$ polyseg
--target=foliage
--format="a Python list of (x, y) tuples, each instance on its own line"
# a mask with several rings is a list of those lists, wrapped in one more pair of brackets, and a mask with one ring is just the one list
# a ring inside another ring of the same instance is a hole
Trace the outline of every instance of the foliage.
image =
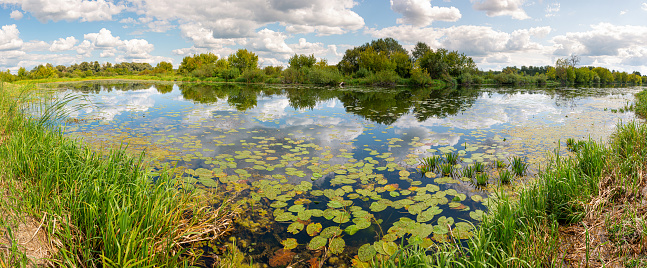
[(231, 54), (228, 58), (231, 67), (240, 69), (238, 70), (256, 69), (258, 65), (258, 57), (255, 53), (251, 52), (246, 49), (238, 49), (235, 54)]
[(635, 95), (636, 100), (635, 103), (634, 107), (635, 113), (643, 117), (647, 117), (647, 90), (643, 90)]
[(316, 62), (317, 61), (314, 55), (307, 56), (302, 54), (300, 55), (295, 54), (294, 56), (293, 56), (288, 60), (289, 68), (292, 68), (298, 70), (302, 68), (312, 68), (313, 66)]

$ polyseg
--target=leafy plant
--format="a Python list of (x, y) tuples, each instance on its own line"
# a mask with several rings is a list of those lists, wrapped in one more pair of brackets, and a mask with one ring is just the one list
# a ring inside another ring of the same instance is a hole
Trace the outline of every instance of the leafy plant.
[(507, 184), (511, 182), (512, 176), (511, 172), (508, 170), (506, 169), (499, 172), (499, 178), (501, 183)]
[(484, 172), (480, 172), (482, 173), (477, 173), (475, 177), (477, 186), (484, 186), (488, 184), (489, 178), (488, 174)]
[(512, 157), (510, 161), (511, 163), (512, 170), (516, 176), (523, 176), (525, 173), (527, 169), (528, 165), (523, 158), (514, 156), (516, 157)]

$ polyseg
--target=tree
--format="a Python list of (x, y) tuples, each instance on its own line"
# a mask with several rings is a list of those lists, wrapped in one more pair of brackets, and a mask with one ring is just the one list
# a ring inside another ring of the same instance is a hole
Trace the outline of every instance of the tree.
[(397, 74), (401, 77), (406, 78), (410, 77), (411, 71), (413, 67), (413, 63), (408, 54), (400, 52), (395, 53), (391, 55), (391, 60), (395, 65), (395, 70)]
[(258, 65), (258, 56), (251, 52), (246, 49), (238, 49), (236, 53), (232, 54), (228, 57), (229, 64), (233, 67), (242, 70), (252, 69), (256, 69)]
[(572, 54), (568, 60), (569, 63), (571, 67), (574, 73), (576, 65), (580, 62), (580, 57), (575, 54)]
[(568, 71), (569, 63), (568, 59), (564, 58), (560, 58), (556, 60), (555, 71), (555, 75), (557, 79), (559, 79), (562, 83), (566, 83), (568, 79)]
[(361, 53), (358, 61), (360, 69), (366, 69), (373, 72), (379, 72), (385, 70), (395, 70), (395, 63), (391, 62), (388, 56), (387, 57), (387, 52), (381, 51), (383, 52), (377, 52), (371, 47)]
[(414, 48), (412, 52), (414, 62), (421, 58), (424, 54), (431, 50), (431, 49), (427, 44), (422, 42), (418, 42)]
[(316, 62), (317, 61), (314, 55), (306, 56), (302, 54), (300, 55), (295, 54), (295, 55), (288, 60), (289, 65), (289, 69), (290, 68), (298, 70), (305, 67), (306, 68), (312, 68), (312, 67)]
[(154, 70), (157, 72), (169, 72), (173, 70), (173, 65), (169, 62), (162, 61), (157, 64)]

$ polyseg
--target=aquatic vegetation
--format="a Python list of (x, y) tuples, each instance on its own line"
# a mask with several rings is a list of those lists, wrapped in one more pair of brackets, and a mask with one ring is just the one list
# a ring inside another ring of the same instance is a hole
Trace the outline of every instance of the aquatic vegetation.
[(500, 171), (499, 172), (499, 179), (501, 183), (506, 184), (510, 183), (512, 179), (512, 174), (509, 170), (505, 169)]
[(484, 165), (480, 162), (475, 162), (473, 168), (474, 166), (474, 171), (478, 173), (481, 173), (485, 171), (485, 165)]
[(268, 264), (272, 267), (286, 266), (290, 264), (293, 260), (296, 253), (288, 249), (281, 248), (276, 251), (275, 252), (269, 259), (269, 260)]
[(503, 161), (501, 160), (496, 159), (498, 160), (494, 160), (494, 164), (493, 162), (495, 168), (500, 169), (507, 168), (508, 165)]
[(462, 176), (466, 178), (473, 178), (475, 173), (476, 173), (474, 166), (470, 165), (462, 169)]
[(513, 156), (510, 160), (513, 173), (517, 176), (523, 176), (525, 173), (528, 167), (528, 165), (522, 157)]
[(443, 163), (445, 164), (441, 164), (439, 168), (442, 174), (446, 176), (451, 176), (454, 172), (455, 169), (453, 164), (449, 163)]
[(484, 172), (480, 172), (482, 173), (477, 173), (475, 177), (476, 183), (476, 185), (480, 186), (484, 186), (488, 184), (489, 178), (488, 174)]
[(459, 153), (453, 153), (449, 152), (444, 155), (445, 157), (445, 163), (448, 163), (452, 165), (456, 165), (459, 162), (460, 158), (458, 154)]
[(431, 172), (435, 172), (444, 161), (443, 160), (440, 156), (431, 156), (429, 157), (423, 158), (421, 161), (421, 173)]
[(635, 103), (633, 108), (634, 108), (635, 113), (643, 117), (647, 117), (647, 90), (643, 90), (635, 95), (636, 99)]

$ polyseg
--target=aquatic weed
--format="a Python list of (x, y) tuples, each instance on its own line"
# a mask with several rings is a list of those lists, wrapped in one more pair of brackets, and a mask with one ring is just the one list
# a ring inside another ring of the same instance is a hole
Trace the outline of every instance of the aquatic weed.
[(513, 173), (518, 176), (523, 176), (527, 169), (528, 165), (523, 158), (514, 156), (516, 157), (512, 157), (510, 161), (511, 163)]
[(510, 183), (512, 178), (512, 176), (511, 172), (507, 169), (506, 169), (499, 172), (499, 178), (501, 183), (506, 184)]

